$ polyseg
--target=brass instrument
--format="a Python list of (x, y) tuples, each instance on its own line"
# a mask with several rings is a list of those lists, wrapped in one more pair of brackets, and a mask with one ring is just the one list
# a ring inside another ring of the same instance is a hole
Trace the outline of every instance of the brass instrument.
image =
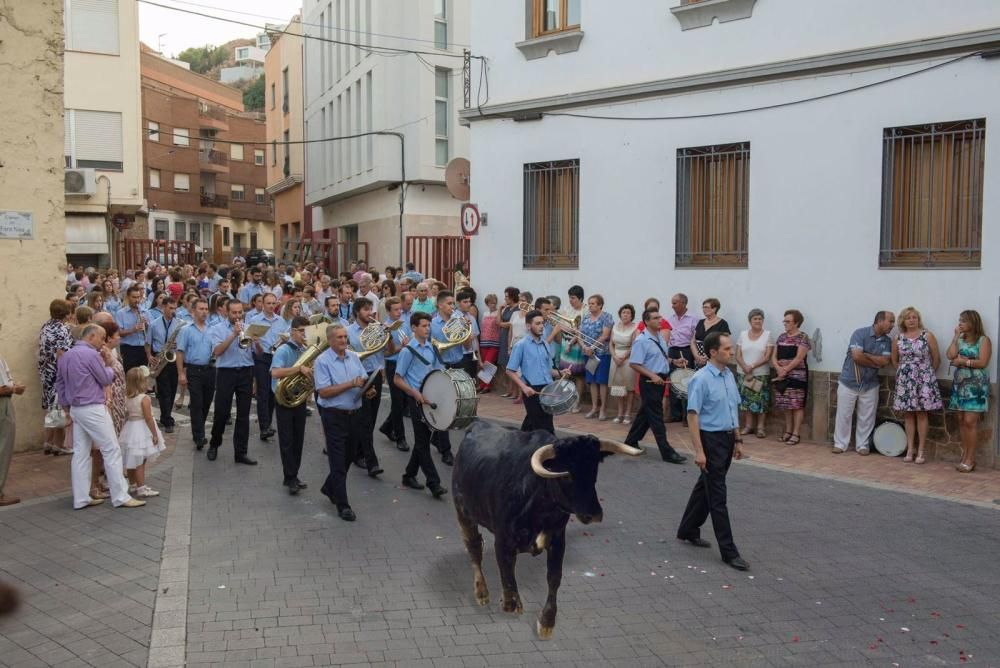
[(464, 317), (459, 317), (448, 320), (443, 327), (443, 332), (447, 342), (442, 342), (432, 338), (431, 344), (439, 354), (456, 346), (464, 345), (471, 337), (473, 332), (471, 323)]
[[(242, 349), (248, 349), (253, 344), (252, 339), (245, 333), (247, 332), (241, 330), (238, 340), (238, 346)], [(241, 327), (246, 325), (241, 321)]]
[[(275, 392), (275, 399), (282, 406), (288, 408), (295, 408), (304, 404), (315, 389), (313, 379), (302, 373), (297, 373), (283, 378), (278, 381)], [(318, 357), (328, 348), (328, 343), (325, 339), (308, 347), (291, 366), (305, 366), (312, 367)]]
[(163, 348), (158, 352), (150, 366), (150, 377), (155, 378), (170, 364), (176, 363), (176, 340), (179, 334), (189, 323), (182, 320), (177, 328), (172, 331), (165, 342)]
[(377, 321), (372, 322), (361, 331), (359, 338), (364, 351), (356, 351), (360, 359), (363, 360), (370, 356), (383, 350), (388, 344), (391, 338), (391, 333), (403, 325), (403, 320), (398, 320), (388, 327)]
[(323, 313), (314, 314), (309, 317), (309, 325), (314, 325), (322, 323), (326, 321), (326, 315)]
[[(606, 344), (583, 333), (581, 329), (582, 320), (582, 316), (577, 316), (572, 319), (555, 311), (545, 316), (545, 321), (554, 327), (558, 327), (562, 333), (571, 338), (579, 339), (582, 345), (592, 348), (596, 354), (603, 354), (606, 350)], [(533, 309), (531, 304), (527, 302), (519, 302), (518, 307), (524, 314)]]
[(278, 348), (290, 339), (290, 332), (282, 332), (278, 337), (276, 341), (269, 349), (269, 354), (274, 354)]

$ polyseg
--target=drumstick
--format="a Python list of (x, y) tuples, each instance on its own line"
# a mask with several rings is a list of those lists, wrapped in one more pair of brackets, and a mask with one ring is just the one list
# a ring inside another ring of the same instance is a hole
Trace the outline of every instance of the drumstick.
[(432, 402), (427, 402), (429, 403), (425, 404), (431, 408), (431, 410), (435, 410), (438, 408), (437, 404)]

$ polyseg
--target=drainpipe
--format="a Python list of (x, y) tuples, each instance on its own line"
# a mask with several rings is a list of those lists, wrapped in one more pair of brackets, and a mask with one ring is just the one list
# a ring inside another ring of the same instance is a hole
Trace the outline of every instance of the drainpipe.
[(405, 165), (405, 138), (404, 134), (400, 132), (384, 131), (378, 131), (373, 134), (387, 136), (393, 136), (400, 140), (401, 170), (399, 185), (399, 257), (398, 266), (404, 266), (404, 221), (405, 199), (406, 180)]
[(105, 223), (108, 242), (109, 258), (109, 265), (111, 268), (118, 269), (115, 265), (115, 257), (112, 226), (110, 210), (111, 204), (111, 179), (106, 175), (102, 174), (97, 177), (97, 181), (103, 180), (107, 183), (106, 192), (106, 200)]

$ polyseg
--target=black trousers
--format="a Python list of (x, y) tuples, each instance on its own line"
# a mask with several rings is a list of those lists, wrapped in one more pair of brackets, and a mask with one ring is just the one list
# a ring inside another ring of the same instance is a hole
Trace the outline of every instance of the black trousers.
[(410, 458), (404, 472), (405, 477), (414, 478), (419, 471), (423, 472), (428, 486), (440, 485), (440, 478), (430, 453), (430, 446), (432, 439), (436, 439), (442, 435), (447, 436), (447, 432), (432, 432), (424, 421), (422, 409), (412, 397), (407, 397), (414, 437), (414, 444), (410, 454)]
[[(672, 387), (669, 397), (670, 418), (675, 421), (679, 421), (686, 418), (686, 400), (679, 397)], [(693, 354), (688, 346), (673, 346), (668, 348), (668, 357), (672, 359), (683, 357), (688, 363), (687, 369), (694, 369), (694, 358)], [(670, 369), (671, 372), (678, 368), (683, 368), (671, 364)]]
[(148, 361), (146, 355), (144, 346), (135, 346), (121, 344), (120, 351), (124, 370), (126, 374), (132, 368), (146, 365)]
[(338, 507), (349, 506), (346, 482), (348, 469), (355, 459), (361, 439), (362, 422), (360, 409), (349, 411), (332, 408), (320, 407), (319, 410), (324, 432), (328, 460), (329, 472), (321, 491), (331, 499)]
[(265, 354), (254, 357), (254, 376), (256, 383), (256, 407), (259, 427), (259, 431), (263, 432), (271, 428), (275, 405), (274, 395), (271, 389), (271, 379), (270, 371), (273, 354)]
[(640, 376), (639, 381), (639, 391), (641, 402), (640, 408), (625, 439), (625, 443), (634, 446), (638, 445), (648, 430), (652, 430), (661, 456), (665, 458), (675, 452), (667, 440), (666, 430), (663, 420), (662, 402), (664, 390), (664, 386), (650, 382), (645, 376)]
[(461, 367), (472, 379), (476, 379), (479, 368), (479, 364), (475, 354), (476, 353), (468, 352), (464, 354)]
[(215, 367), (210, 365), (185, 365), (188, 391), (190, 396), (190, 412), (192, 435), (196, 441), (205, 438), (205, 423), (215, 394), (216, 376)]
[[(525, 396), (523, 402), (526, 414), (521, 426), (521, 431), (529, 432), (536, 430), (544, 430), (550, 433), (555, 434), (553, 422), (553, 416), (542, 409), (540, 401), (540, 396), (537, 394), (531, 397)], [(530, 386), (537, 392), (541, 392), (545, 385), (538, 385), (536, 386)]]
[(226, 425), (231, 413), (234, 394), (236, 399), (236, 414), (233, 438), (235, 456), (245, 456), (248, 451), (249, 429), (249, 420), (253, 383), (253, 367), (248, 366), (235, 368), (218, 368), (216, 374), (216, 388), (214, 414), (210, 443), (210, 447), (217, 448), (221, 445)]
[(730, 559), (740, 556), (733, 539), (727, 504), (726, 476), (732, 461), (735, 444), (735, 435), (734, 431), (720, 432), (699, 431), (707, 462), (706, 469), (700, 475), (691, 494), (676, 536), (681, 539), (688, 539), (700, 537), (700, 528), (710, 515), (712, 519), (713, 528), (723, 559)]
[(283, 471), (283, 481), (287, 483), (298, 479), (298, 474), (301, 462), (306, 422), (306, 406), (304, 403), (294, 408), (287, 408), (279, 404), (275, 406), (277, 431), (279, 443), (279, 448)]
[(361, 430), (360, 453), (365, 459), (366, 468), (370, 471), (378, 468), (378, 458), (374, 448), (374, 438), (373, 434), (377, 420), (378, 413), (381, 401), (381, 391), (383, 383), (382, 375), (380, 374), (371, 385), (375, 392), (375, 396), (370, 399), (362, 396), (361, 419)]
[(385, 379), (389, 386), (391, 405), (390, 413), (381, 427), (392, 434), (396, 443), (405, 439), (405, 432), (403, 420), (404, 408), (407, 398), (404, 392), (395, 385), (394, 381), (396, 365), (396, 360), (385, 360)]
[(164, 426), (173, 426), (175, 423), (172, 413), (174, 401), (178, 386), (178, 370), (175, 364), (167, 363), (159, 374), (156, 379), (156, 388), (157, 398), (160, 409), (160, 424)]

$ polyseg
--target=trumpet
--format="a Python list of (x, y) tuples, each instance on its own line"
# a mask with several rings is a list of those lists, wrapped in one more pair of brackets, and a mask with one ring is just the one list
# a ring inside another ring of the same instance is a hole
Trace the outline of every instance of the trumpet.
[[(248, 349), (252, 344), (252, 339), (241, 329), (238, 340), (238, 344), (239, 348), (244, 349)], [(245, 326), (243, 321), (240, 322), (241, 328)]]
[(278, 337), (274, 344), (269, 348), (269, 354), (274, 354), (278, 348), (290, 339), (290, 332), (282, 332)]
[(378, 321), (374, 321), (363, 329), (358, 337), (364, 350), (358, 351), (358, 356), (362, 360), (383, 350), (388, 344), (391, 338), (391, 333), (403, 325), (403, 320), (398, 320), (388, 327)]
[(454, 318), (445, 323), (443, 330), (444, 336), (448, 341), (444, 342), (432, 339), (431, 344), (439, 354), (456, 346), (464, 345), (471, 337), (473, 332), (471, 323), (464, 317)]

